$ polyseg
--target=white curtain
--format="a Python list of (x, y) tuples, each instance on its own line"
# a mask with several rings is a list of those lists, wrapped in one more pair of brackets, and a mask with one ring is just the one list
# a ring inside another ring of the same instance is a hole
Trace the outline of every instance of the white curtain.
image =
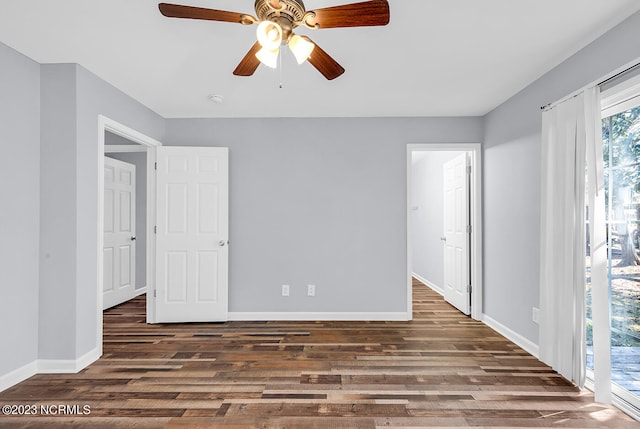
[[(586, 276), (585, 271), (586, 228), (585, 219), (585, 195), (588, 195), (590, 226), (589, 230), (592, 253), (592, 284), (605, 278), (603, 285), (606, 289), (606, 249), (604, 219), (603, 171), (599, 88), (590, 89), (543, 112), (542, 129), (541, 241), (540, 270), (540, 359), (579, 387), (584, 387), (586, 370), (585, 307)], [(608, 402), (607, 397), (597, 393), (597, 400)], [(593, 302), (602, 298), (593, 291)], [(599, 371), (603, 363), (595, 362)], [(606, 307), (608, 319), (608, 298)]]
[(590, 226), (589, 232), (591, 256), (591, 284), (594, 358), (594, 377), (595, 397), (596, 401), (610, 404), (612, 400), (611, 385), (611, 365), (610, 312), (609, 287), (607, 269), (607, 251), (604, 180), (604, 170), (602, 134), (602, 120), (600, 91), (599, 86), (585, 90), (585, 125), (587, 148), (586, 158), (587, 162), (588, 186), (588, 205), (590, 212)]

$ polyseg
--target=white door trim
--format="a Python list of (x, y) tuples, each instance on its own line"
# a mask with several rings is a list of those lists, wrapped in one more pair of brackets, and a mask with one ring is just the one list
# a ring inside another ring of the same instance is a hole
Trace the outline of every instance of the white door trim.
[[(97, 163), (98, 185), (96, 190), (98, 206), (96, 228), (98, 245), (96, 251), (97, 270), (96, 331), (96, 348), (98, 352), (98, 356), (102, 356), (103, 302), (103, 258), (102, 254), (104, 245), (103, 225), (104, 221), (104, 164), (105, 142), (105, 132), (108, 131), (143, 146), (147, 149), (147, 247), (147, 291), (155, 289), (155, 238), (153, 232), (153, 227), (155, 220), (155, 176), (154, 172), (155, 154), (155, 148), (162, 145), (162, 143), (103, 115), (98, 115), (98, 140)], [(149, 310), (151, 297), (151, 293), (147, 293), (147, 320), (151, 317)]]
[(407, 312), (410, 319), (412, 314), (412, 213), (411, 207), (412, 191), (412, 152), (429, 151), (466, 151), (470, 152), (471, 176), (471, 184), (470, 188), (471, 198), (471, 214), (470, 218), (472, 227), (471, 236), (471, 282), (472, 286), (471, 299), (471, 317), (476, 320), (481, 320), (483, 312), (482, 305), (483, 288), (482, 283), (482, 191), (481, 183), (482, 173), (481, 155), (482, 148), (481, 143), (445, 143), (441, 144), (407, 144), (407, 200), (406, 211), (407, 217)]
[(106, 146), (104, 152), (107, 153), (128, 153), (147, 152), (147, 147), (139, 145), (110, 145)]

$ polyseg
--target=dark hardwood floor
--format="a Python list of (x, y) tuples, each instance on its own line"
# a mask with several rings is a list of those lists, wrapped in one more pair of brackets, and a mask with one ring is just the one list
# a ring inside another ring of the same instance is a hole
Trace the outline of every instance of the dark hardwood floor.
[[(233, 322), (222, 324), (186, 324), (148, 325), (144, 323), (145, 302), (143, 297), (104, 312), (104, 356), (79, 374), (37, 375), (1, 393), (0, 405), (36, 405), (37, 416), (0, 416), (0, 427), (19, 428), (251, 428), (447, 428), (466, 427), (533, 428), (550, 427), (575, 428), (640, 428), (640, 424), (611, 406), (594, 403), (592, 393), (577, 389), (543, 364), (483, 324), (464, 317), (423, 284), (414, 283), (414, 321), (408, 322)], [(45, 416), (42, 412), (53, 409), (57, 414)]]

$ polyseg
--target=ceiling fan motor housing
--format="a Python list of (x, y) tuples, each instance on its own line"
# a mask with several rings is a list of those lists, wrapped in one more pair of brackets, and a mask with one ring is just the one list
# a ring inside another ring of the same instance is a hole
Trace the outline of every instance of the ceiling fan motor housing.
[[(256, 0), (255, 5), (256, 15), (260, 21), (270, 21), (278, 23), (282, 27), (283, 33), (283, 43), (287, 43), (293, 29), (297, 24), (302, 21), (306, 11), (304, 4), (301, 0)], [(279, 4), (281, 8), (277, 8), (274, 4)]]

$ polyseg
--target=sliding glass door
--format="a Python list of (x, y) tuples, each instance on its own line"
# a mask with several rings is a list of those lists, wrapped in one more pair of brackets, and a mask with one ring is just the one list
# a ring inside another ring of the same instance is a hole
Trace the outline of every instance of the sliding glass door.
[[(608, 254), (608, 281), (611, 319), (610, 323), (611, 343), (610, 347), (612, 388), (614, 395), (636, 408), (640, 408), (640, 96), (625, 101), (603, 111), (602, 127), (604, 164), (606, 217)], [(591, 307), (591, 286), (589, 274), (589, 248), (587, 249), (587, 366), (589, 375), (593, 376), (594, 369)], [(607, 352), (598, 348), (595, 353)]]

